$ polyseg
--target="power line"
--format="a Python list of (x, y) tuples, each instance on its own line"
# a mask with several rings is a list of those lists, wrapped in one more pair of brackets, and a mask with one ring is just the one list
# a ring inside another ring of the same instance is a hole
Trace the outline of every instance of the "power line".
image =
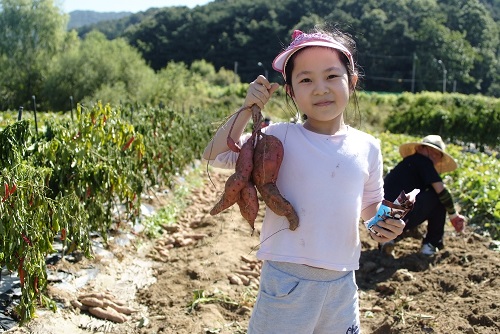
[(403, 82), (412, 82), (412, 79), (393, 78), (387, 77), (369, 76), (365, 76), (366, 79), (376, 80), (385, 81)]
[(402, 56), (384, 55), (379, 55), (367, 54), (360, 57), (360, 58), (364, 57), (371, 58), (375, 58), (392, 59), (411, 59), (414, 57), (412, 56)]

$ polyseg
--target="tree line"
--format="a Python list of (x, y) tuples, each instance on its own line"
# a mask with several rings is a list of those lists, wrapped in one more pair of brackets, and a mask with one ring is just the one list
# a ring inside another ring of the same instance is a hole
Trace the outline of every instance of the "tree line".
[(76, 101), (105, 97), (111, 100), (125, 100), (146, 103), (167, 102), (176, 83), (173, 76), (178, 70), (187, 81), (186, 94), (200, 95), (188, 80), (200, 81), (205, 72), (218, 84), (252, 81), (258, 74), (267, 73), (273, 81), (281, 80), (271, 67), (272, 60), (290, 41), (290, 35), (294, 29), (306, 30), (317, 24), (330, 23), (350, 33), (357, 42), (357, 60), (362, 70), (363, 88), (369, 91), (403, 92), (441, 91), (500, 96), (499, 23), (495, 10), (498, 0), (444, 0), (410, 1), (388, 0), (341, 0), (334, 2), (327, 0), (218, 0), (191, 9), (187, 7), (168, 7), (150, 10), (119, 19), (67, 32), (68, 17), (54, 0), (0, 0), (0, 110), (11, 109), (37, 101), (42, 109), (64, 110), (69, 107), (71, 97)]
[[(289, 42), (292, 31), (297, 28), (305, 30), (323, 22), (334, 24), (350, 33), (357, 41), (359, 63), (363, 69), (365, 89), (372, 91), (387, 91), (396, 92), (407, 91), (442, 90), (445, 83), (445, 90), (471, 94), (479, 93), (495, 96), (500, 96), (499, 31), (498, 11), (499, 1), (459, 0), (401, 1), (397, 0), (341, 0), (337, 1), (321, 0), (286, 0), (278, 1), (256, 0), (217, 0), (191, 10), (186, 7), (170, 7), (154, 10), (133, 24), (134, 16), (118, 21), (131, 23), (118, 35), (127, 39), (130, 44), (137, 48), (147, 62), (155, 69), (161, 68), (169, 60), (190, 62), (196, 59), (204, 59), (218, 67), (223, 67), (236, 70), (244, 83), (250, 81), (259, 73), (272, 73), (271, 62), (274, 56)], [(113, 36), (112, 21), (98, 25)], [(91, 28), (80, 29), (82, 36)]]

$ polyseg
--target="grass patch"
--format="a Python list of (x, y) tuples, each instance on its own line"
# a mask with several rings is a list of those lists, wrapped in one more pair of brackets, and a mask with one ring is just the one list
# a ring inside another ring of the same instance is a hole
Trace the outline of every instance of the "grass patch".
[(198, 161), (195, 163), (181, 175), (178, 175), (174, 184), (169, 190), (169, 199), (168, 204), (152, 216), (144, 220), (145, 232), (148, 237), (156, 238), (162, 235), (163, 230), (162, 226), (175, 224), (179, 216), (189, 204), (189, 199), (191, 191), (202, 186), (204, 178), (206, 178), (206, 172), (202, 163)]

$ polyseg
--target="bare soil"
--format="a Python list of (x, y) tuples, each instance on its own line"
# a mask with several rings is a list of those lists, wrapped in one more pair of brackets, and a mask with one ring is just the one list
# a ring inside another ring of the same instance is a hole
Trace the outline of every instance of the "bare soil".
[[(84, 285), (73, 290), (64, 289), (55, 283), (50, 285), (48, 291), (60, 306), (57, 312), (38, 310), (38, 318), (25, 325), (8, 331), (14, 333), (176, 333), (245, 333), (257, 292), (260, 264), (255, 257), (255, 250), (259, 243), (258, 234), (262, 219), (262, 212), (256, 223), (256, 232), (251, 237), (251, 230), (235, 206), (214, 217), (208, 212), (216, 202), (228, 175), (227, 171), (211, 170), (210, 174), (217, 187), (211, 184), (206, 175), (204, 185), (190, 193), (189, 204), (175, 226), (166, 227), (164, 235), (158, 239), (152, 240), (140, 235), (127, 246), (119, 246), (110, 241), (111, 256), (97, 256), (95, 260), (82, 260), (76, 263), (60, 260), (53, 269), (62, 272), (78, 273), (89, 268), (99, 268), (99, 273)], [(498, 251), (492, 250), (493, 241), (469, 228), (464, 234), (456, 235), (451, 225), (446, 227), (445, 248), (432, 258), (419, 254), (422, 233), (424, 226), (408, 235), (396, 245), (394, 256), (382, 255), (360, 223), (360, 230), (363, 247), (359, 269), (356, 273), (360, 296), (362, 333), (500, 333), (500, 259)], [(127, 321), (120, 324), (98, 319), (70, 305), (82, 292), (107, 291), (138, 312), (126, 316)]]

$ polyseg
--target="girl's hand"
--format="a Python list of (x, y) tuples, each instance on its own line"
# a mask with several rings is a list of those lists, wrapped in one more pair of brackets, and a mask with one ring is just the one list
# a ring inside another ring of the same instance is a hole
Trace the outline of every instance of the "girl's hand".
[(255, 104), (262, 110), (267, 102), (268, 102), (272, 94), (279, 88), (279, 84), (275, 83), (270, 83), (263, 75), (259, 75), (256, 80), (250, 83), (245, 100), (243, 106), (246, 107), (251, 107)]
[(380, 243), (387, 242), (394, 239), (402, 233), (405, 226), (404, 220), (392, 219), (386, 219), (383, 221), (379, 221), (376, 225), (372, 227), (377, 233), (369, 232), (372, 238), (376, 241)]

